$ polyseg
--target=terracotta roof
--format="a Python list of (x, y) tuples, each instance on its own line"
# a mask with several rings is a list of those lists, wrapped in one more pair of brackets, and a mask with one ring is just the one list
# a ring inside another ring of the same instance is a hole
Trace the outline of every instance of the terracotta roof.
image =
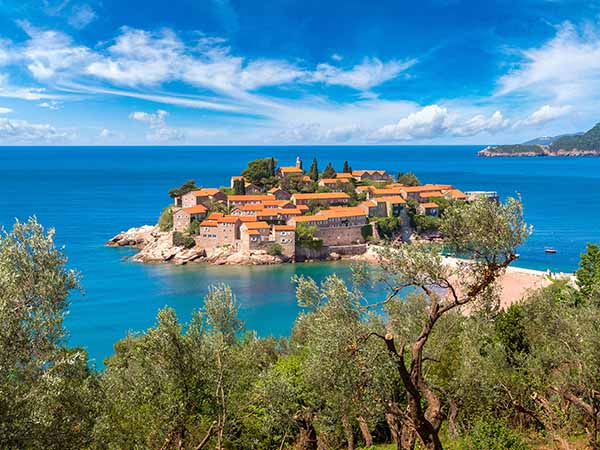
[(349, 179), (353, 178), (352, 173), (347, 173), (341, 172), (343, 173), (338, 173), (336, 174), (336, 178), (345, 179)]
[(260, 232), (257, 230), (247, 230), (247, 234), (250, 235), (260, 235)]
[(232, 195), (228, 196), (228, 200), (231, 201), (257, 201), (272, 200), (274, 196), (262, 194), (258, 194), (256, 195)]
[(287, 192), (282, 189), (278, 187), (274, 187), (270, 189), (266, 192), (271, 193), (273, 193), (281, 191), (282, 192)]
[(214, 212), (207, 217), (207, 220), (216, 220), (222, 218), (224, 215), (222, 213)]
[(283, 206), (291, 203), (290, 201), (286, 200), (278, 200), (274, 199), (276, 200), (266, 200), (261, 203), (265, 206)]
[(356, 171), (352, 171), (352, 176), (357, 176), (359, 177), (365, 174), (365, 173), (371, 175), (375, 174), (386, 175), (386, 171), (384, 170), (354, 170)]
[(263, 205), (260, 203), (256, 203), (258, 204), (245, 204), (238, 207), (235, 209), (242, 211), (256, 211), (261, 210), (263, 209)]
[(205, 188), (197, 190), (192, 191), (190, 192), (196, 196), (212, 196), (220, 192), (220, 190), (215, 188)]
[(295, 218), (294, 219), (296, 223), (300, 222), (321, 221), (326, 221), (328, 218), (325, 216), (308, 215), (304, 216), (300, 216)]
[(353, 217), (362, 216), (362, 217), (366, 216), (365, 212), (362, 208), (358, 207), (341, 207), (337, 208), (333, 208), (319, 211), (316, 215), (322, 215), (327, 217), (334, 218)]
[(381, 197), (377, 199), (380, 200), (391, 203), (398, 203), (405, 204), (406, 202), (406, 200), (401, 196), (388, 196), (384, 197)]
[(286, 167), (279, 167), (279, 171), (280, 171), (283, 173), (302, 173), (303, 171), (303, 170), (297, 167), (293, 166), (290, 166)]
[(257, 219), (255, 215), (249, 215), (247, 216), (240, 216), (238, 217), (240, 221), (244, 223), (253, 222), (257, 221)]
[(219, 223), (234, 223), (240, 221), (240, 216), (224, 216), (216, 221)]
[(212, 220), (206, 220), (200, 223), (200, 227), (217, 227), (217, 222)]
[(463, 192), (457, 189), (452, 189), (448, 191), (448, 194), (450, 194), (452, 198), (457, 199), (466, 199), (467, 197), (467, 195)]
[(304, 182), (312, 182), (312, 180), (309, 176), (305, 175), (304, 175), (301, 180)]
[(345, 179), (333, 178), (324, 178), (319, 181), (322, 183), (327, 184), (331, 184), (344, 183), (349, 182)]
[(403, 188), (397, 187), (395, 188), (375, 188), (371, 189), (372, 194), (375, 195), (388, 195), (390, 196), (395, 195), (399, 195), (403, 192)]
[(348, 199), (350, 198), (348, 194), (341, 192), (332, 192), (330, 193), (298, 193), (293, 195), (294, 199), (306, 200), (317, 200), (338, 199)]
[(302, 211), (308, 211), (309, 209), (308, 205), (297, 205), (296, 208)]
[(184, 211), (189, 214), (193, 214), (206, 213), (208, 209), (203, 205), (198, 205), (191, 207), (187, 208), (183, 208), (183, 212)]
[(259, 221), (255, 222), (245, 223), (244, 226), (246, 229), (251, 230), (266, 229), (270, 228), (269, 224), (266, 222), (262, 221)]
[(273, 228), (276, 231), (295, 231), (295, 226), (293, 225), (274, 225)]
[(450, 185), (441, 185), (425, 184), (427, 185), (415, 186), (408, 186), (401, 188), (406, 192), (420, 192), (437, 191), (444, 190), (452, 188), (452, 186)]
[(370, 191), (374, 188), (371, 186), (358, 186), (356, 189), (357, 192), (365, 192)]
[(420, 206), (426, 209), (434, 208), (438, 208), (439, 207), (436, 203), (430, 202), (426, 202), (428, 203), (424, 203), (420, 204)]
[(421, 197), (426, 198), (439, 197), (443, 197), (443, 193), (440, 191), (429, 191), (427, 192), (422, 192), (418, 195)]

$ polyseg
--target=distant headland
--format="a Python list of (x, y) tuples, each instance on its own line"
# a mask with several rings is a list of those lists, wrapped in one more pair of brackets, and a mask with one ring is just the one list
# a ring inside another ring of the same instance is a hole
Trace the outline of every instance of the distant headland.
[(478, 152), (478, 155), (482, 157), (542, 157), (546, 156), (555, 157), (561, 157), (600, 156), (600, 122), (591, 129), (584, 133), (579, 133), (564, 135), (553, 137), (541, 137), (521, 144), (490, 146)]
[(292, 166), (280, 166), (273, 157), (250, 161), (241, 174), (232, 176), (228, 187), (201, 187), (192, 179), (168, 192), (173, 202), (163, 210), (156, 225), (147, 225), (122, 232), (108, 241), (108, 246), (129, 246), (141, 249), (133, 260), (148, 263), (171, 262), (177, 263), (204, 262), (215, 264), (273, 264), (286, 262), (339, 259), (367, 254), (368, 244), (391, 239), (434, 239), (439, 236), (439, 216), (452, 202), (465, 202), (482, 195), (497, 200), (496, 192), (464, 192), (449, 184), (422, 184), (413, 173), (400, 173), (395, 177), (380, 169), (353, 169), (346, 160), (340, 173), (329, 162), (321, 172), (316, 157), (306, 171), (300, 156)]

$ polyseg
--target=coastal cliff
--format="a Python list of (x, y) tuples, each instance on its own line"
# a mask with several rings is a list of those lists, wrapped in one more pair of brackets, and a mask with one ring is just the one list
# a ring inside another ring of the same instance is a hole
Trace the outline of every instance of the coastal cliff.
[(521, 144), (489, 146), (478, 152), (478, 156), (485, 157), (567, 157), (600, 156), (600, 123), (584, 133), (579, 133), (554, 137), (548, 137), (540, 138)]
[(264, 265), (290, 262), (285, 256), (270, 255), (261, 250), (247, 252), (235, 251), (231, 248), (223, 247), (212, 249), (204, 249), (196, 245), (191, 248), (173, 245), (173, 232), (162, 232), (155, 226), (145, 225), (140, 227), (121, 232), (109, 240), (105, 245), (115, 247), (133, 247), (141, 250), (131, 258), (133, 261), (147, 263), (162, 263), (169, 262), (181, 265), (194, 262), (202, 262), (219, 265), (239, 264), (252, 265)]

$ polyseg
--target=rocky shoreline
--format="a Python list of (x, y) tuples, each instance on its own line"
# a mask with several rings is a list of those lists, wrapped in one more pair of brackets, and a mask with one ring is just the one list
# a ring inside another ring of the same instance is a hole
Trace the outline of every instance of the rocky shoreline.
[[(172, 263), (180, 265), (191, 263), (207, 263), (217, 265), (268, 265), (294, 262), (285, 256), (269, 255), (265, 250), (258, 250), (249, 252), (235, 251), (231, 248), (223, 247), (212, 249), (204, 249), (197, 246), (187, 249), (183, 247), (173, 245), (173, 233), (160, 231), (157, 226), (146, 225), (121, 232), (107, 241), (106, 245), (112, 247), (132, 247), (141, 250), (130, 260), (145, 263)], [(341, 259), (342, 256), (332, 253), (325, 259), (331, 261)]]
[(478, 152), (478, 156), (483, 157), (595, 157), (600, 156), (600, 150), (577, 150), (579, 149), (567, 150), (562, 149), (556, 150), (551, 150), (546, 146), (540, 146), (540, 152), (530, 151), (504, 151), (497, 149), (499, 147), (489, 146)]

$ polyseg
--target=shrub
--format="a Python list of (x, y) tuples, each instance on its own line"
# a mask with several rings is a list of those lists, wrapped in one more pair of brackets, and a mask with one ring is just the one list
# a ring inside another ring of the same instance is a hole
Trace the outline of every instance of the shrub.
[(192, 219), (187, 229), (187, 234), (191, 235), (191, 236), (199, 234), (199, 227), (200, 223), (201, 222), (196, 219)]
[(159, 230), (165, 232), (173, 230), (173, 213), (172, 206), (168, 206), (163, 209), (159, 218), (158, 223)]
[(379, 234), (381, 238), (386, 239), (392, 239), (401, 231), (402, 223), (401, 219), (398, 217), (388, 217), (377, 219), (377, 225)]
[(195, 246), (195, 241), (193, 237), (188, 234), (186, 234), (179, 232), (174, 232), (173, 235), (173, 245), (180, 247), (183, 247), (187, 249), (191, 248)]
[(530, 448), (518, 434), (506, 426), (503, 422), (497, 421), (481, 421), (477, 422), (465, 439), (465, 444), (464, 448), (468, 450), (527, 450)]
[(268, 248), (267, 253), (272, 256), (281, 256), (283, 253), (283, 249), (281, 245), (277, 243), (274, 243)]
[(361, 234), (364, 240), (367, 240), (373, 236), (373, 230), (371, 224), (368, 224), (361, 227)]

